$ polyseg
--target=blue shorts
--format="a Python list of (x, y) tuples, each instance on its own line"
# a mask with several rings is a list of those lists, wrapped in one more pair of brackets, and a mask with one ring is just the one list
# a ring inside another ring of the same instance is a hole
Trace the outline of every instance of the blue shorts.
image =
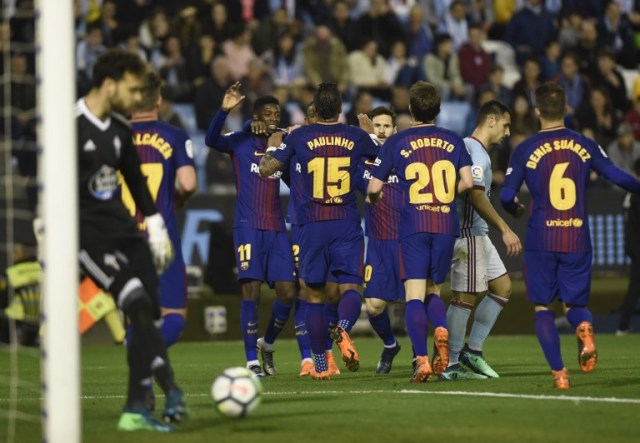
[[(305, 280), (301, 273), (300, 264), (299, 266), (300, 258), (300, 245), (301, 225), (291, 225), (291, 239), (294, 262), (296, 273), (298, 278)], [(335, 275), (331, 272), (331, 266), (326, 282), (329, 283), (337, 283), (337, 279)]]
[(360, 223), (352, 221), (340, 220), (333, 220), (305, 224), (301, 226), (300, 267), (306, 284), (324, 284), (328, 281), (335, 281), (339, 284), (362, 284), (364, 245), (364, 237)]
[(399, 240), (382, 240), (369, 238), (368, 242), (364, 274), (365, 289), (364, 294), (364, 298), (375, 298), (387, 301), (401, 301), (405, 299), (405, 294), (404, 285), (400, 277), (399, 254), (398, 256)]
[(159, 278), (159, 295), (160, 305), (162, 308), (177, 309), (185, 309), (187, 305), (186, 267), (183, 258), (181, 254), (177, 254), (173, 261), (167, 269)]
[(581, 306), (587, 306), (589, 299), (591, 276), (592, 253), (566, 253), (524, 250), (524, 257), (525, 264), (524, 275), (528, 300), (537, 305), (549, 306), (557, 297), (568, 305)]
[(418, 232), (400, 240), (400, 246), (399, 250), (400, 260), (400, 275), (402, 280), (411, 279), (430, 279), (436, 284), (440, 284), (444, 282), (450, 270), (455, 240), (455, 236), (447, 234), (439, 234)]
[(234, 228), (233, 233), (236, 261), (238, 272), (238, 280), (250, 279), (267, 282), (272, 288), (275, 282), (283, 281), (292, 282), (296, 281), (291, 243), (286, 232), (281, 232), (248, 228)]

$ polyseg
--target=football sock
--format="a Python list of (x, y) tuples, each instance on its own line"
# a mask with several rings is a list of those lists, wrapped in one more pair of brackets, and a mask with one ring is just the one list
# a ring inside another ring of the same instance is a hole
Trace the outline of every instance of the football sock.
[(339, 318), (338, 325), (348, 332), (349, 332), (361, 314), (362, 302), (361, 294), (355, 290), (351, 289), (344, 292), (338, 305), (338, 312)]
[[(339, 317), (338, 312), (338, 304), (330, 303), (325, 303), (325, 314), (327, 322), (328, 330), (334, 327), (338, 324)], [(333, 346), (333, 341), (328, 337), (326, 344), (326, 350), (331, 351)]]
[(544, 310), (535, 313), (535, 324), (536, 334), (546, 359), (548, 362), (552, 370), (561, 370), (564, 366), (562, 359), (560, 347), (560, 339), (555, 324), (555, 315), (554, 311)]
[(307, 302), (298, 298), (295, 302), (294, 309), (294, 313), (295, 333), (302, 360), (307, 358), (311, 358), (310, 342), (305, 319)]
[(174, 344), (178, 341), (184, 329), (185, 325), (185, 318), (181, 315), (177, 313), (171, 313), (164, 316), (162, 325), (160, 329), (160, 332), (166, 347), (168, 348)]
[(383, 312), (376, 316), (368, 316), (370, 324), (374, 330), (382, 340), (385, 346), (391, 347), (397, 342), (392, 331), (391, 324), (387, 308)]
[(292, 304), (287, 304), (277, 299), (273, 303), (271, 318), (267, 326), (264, 337), (264, 342), (269, 345), (273, 344), (281, 332), (289, 317), (292, 306)]
[(453, 300), (447, 311), (447, 323), (449, 335), (449, 347), (450, 351), (449, 362), (449, 366), (456, 364), (459, 360), (459, 354), (463, 346), (466, 333), (467, 324), (473, 305)]
[(241, 304), (240, 321), (241, 325), (246, 357), (247, 362), (257, 360), (257, 352), (256, 348), (258, 335), (258, 317), (257, 302), (249, 300), (242, 300)]
[(591, 324), (593, 323), (593, 317), (591, 312), (585, 307), (572, 307), (566, 312), (566, 317), (569, 322), (574, 329), (578, 327), (581, 323), (585, 321)]
[(441, 327), (447, 327), (446, 318), (446, 305), (437, 294), (429, 294), (426, 298), (424, 304), (426, 314), (429, 320), (432, 324), (434, 328)]
[(424, 304), (421, 300), (414, 299), (406, 302), (405, 318), (407, 331), (415, 352), (417, 356), (428, 356), (426, 342), (427, 326), (427, 322)]
[(306, 310), (306, 323), (312, 351), (314, 356), (316, 371), (321, 372), (326, 371), (328, 368), (325, 355), (325, 349), (328, 338), (328, 334), (327, 321), (325, 313), (325, 305), (320, 303), (307, 303)]
[(494, 294), (488, 293), (479, 304), (475, 311), (474, 320), (469, 337), (468, 345), (471, 350), (482, 351), (483, 346), (501, 311), (508, 301), (508, 299), (498, 296)]

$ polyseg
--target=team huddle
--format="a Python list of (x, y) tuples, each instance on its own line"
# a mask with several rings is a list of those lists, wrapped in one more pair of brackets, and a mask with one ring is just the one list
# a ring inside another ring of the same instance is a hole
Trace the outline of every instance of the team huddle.
[[(640, 182), (614, 165), (594, 141), (563, 126), (567, 99), (561, 85), (546, 82), (536, 90), (536, 111), (542, 130), (519, 145), (512, 154), (499, 201), (513, 216), (522, 216), (526, 210), (516, 197), (524, 181), (532, 197), (525, 247), (489, 202), (492, 174), (488, 148), (510, 134), (511, 113), (504, 104), (492, 100), (481, 107), (475, 132), (467, 139), (434, 124), (442, 103), (438, 87), (419, 81), (410, 88), (411, 127), (397, 133), (394, 112), (382, 106), (359, 118), (360, 127), (341, 124), (342, 95), (334, 83), (321, 83), (306, 110), (306, 125), (280, 130), (280, 103), (272, 96), (259, 97), (253, 104), (253, 118), (238, 132), (222, 135), (227, 114), (244, 100), (236, 82), (226, 92), (204, 140), (209, 147), (231, 155), (237, 192), (233, 237), (242, 298), (241, 322), (247, 366), (256, 376), (276, 375), (273, 346), (293, 310), (296, 336), (301, 356), (300, 376), (326, 380), (341, 374), (331, 350), (337, 343), (343, 363), (349, 371), (358, 371), (361, 359), (349, 332), (361, 314), (363, 296), (371, 325), (384, 344), (375, 372), (388, 374), (401, 348), (392, 331), (387, 303), (405, 300), (405, 324), (413, 349), (413, 383), (423, 383), (434, 375), (444, 380), (498, 378), (499, 374), (484, 360), (483, 345), (511, 293), (511, 281), (495, 246), (488, 237), (489, 225), (500, 232), (508, 255), (524, 254), (528, 297), (535, 307), (536, 334), (551, 370), (556, 389), (570, 388), (569, 375), (561, 356), (559, 338), (550, 304), (561, 299), (568, 320), (577, 332), (579, 365), (583, 372), (593, 371), (597, 358), (589, 301), (591, 250), (585, 191), (590, 169), (632, 193), (640, 193)], [(176, 383), (166, 348), (177, 341), (183, 329), (186, 308), (184, 272), (174, 212), (196, 189), (192, 147), (187, 135), (156, 121), (161, 100), (159, 82), (135, 55), (113, 49), (100, 57), (96, 65), (92, 90), (77, 103), (80, 206), (80, 262), (83, 272), (104, 290), (111, 293), (130, 322), (127, 338), (129, 377), (127, 400), (117, 428), (124, 431), (147, 430), (170, 432), (188, 413), (182, 392)], [(263, 281), (275, 288), (276, 298), (264, 335), (259, 335), (258, 306)], [(153, 377), (165, 394), (164, 422), (154, 419)], [(288, 235), (279, 196), (281, 179), (291, 188), (287, 217), (292, 233)], [(452, 296), (448, 309), (441, 299), (441, 288), (450, 272)], [(365, 232), (362, 228), (356, 191), (365, 196)], [(465, 343), (469, 314), (482, 294), (468, 338)], [(114, 111), (133, 112), (133, 129)], [(429, 322), (434, 330), (431, 357), (426, 340)], [(369, 239), (365, 258), (365, 234)], [(159, 329), (154, 322), (164, 319)]]

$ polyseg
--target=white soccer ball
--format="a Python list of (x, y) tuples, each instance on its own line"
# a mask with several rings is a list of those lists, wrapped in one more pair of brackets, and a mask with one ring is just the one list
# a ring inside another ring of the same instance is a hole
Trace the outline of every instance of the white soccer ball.
[(256, 375), (248, 369), (243, 367), (233, 367), (225, 370), (214, 381), (211, 387), (211, 393), (216, 409), (223, 415), (229, 417), (245, 417), (259, 405), (261, 400), (262, 386), (260, 381)]

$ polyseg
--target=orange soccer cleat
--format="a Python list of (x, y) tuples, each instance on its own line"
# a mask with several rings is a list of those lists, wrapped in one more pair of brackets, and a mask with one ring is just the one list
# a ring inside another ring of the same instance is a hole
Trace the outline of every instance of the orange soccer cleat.
[(340, 371), (338, 367), (332, 352), (327, 350), (325, 354), (329, 372), (332, 376), (335, 375), (340, 375)]
[(429, 377), (433, 372), (430, 364), (428, 356), (416, 356), (416, 362), (415, 369), (410, 381), (413, 383), (422, 383), (427, 381)]
[(359, 356), (354, 345), (354, 344), (349, 335), (342, 327), (338, 326), (332, 328), (330, 332), (331, 338), (338, 346), (342, 355), (342, 359), (348, 369), (353, 372), (357, 371), (359, 368)]
[(331, 375), (329, 371), (326, 371), (318, 372), (314, 366), (310, 374), (311, 378), (315, 380), (329, 380), (331, 379)]
[(554, 379), (554, 384), (555, 388), (560, 389), (570, 389), (570, 383), (568, 370), (565, 367), (560, 370), (556, 371), (552, 370), (551, 372)]
[(585, 373), (591, 372), (595, 367), (597, 360), (597, 355), (594, 337), (593, 328), (589, 322), (583, 321), (576, 329), (576, 333), (578, 345), (578, 359), (581, 370)]
[(434, 332), (434, 348), (432, 365), (434, 373), (437, 375), (441, 374), (447, 369), (449, 360), (449, 355), (448, 332), (446, 328), (442, 327), (437, 327)]
[(302, 377), (309, 375), (310, 375), (314, 367), (313, 362), (311, 359), (303, 359), (301, 363), (301, 367), (300, 371), (299, 376)]

